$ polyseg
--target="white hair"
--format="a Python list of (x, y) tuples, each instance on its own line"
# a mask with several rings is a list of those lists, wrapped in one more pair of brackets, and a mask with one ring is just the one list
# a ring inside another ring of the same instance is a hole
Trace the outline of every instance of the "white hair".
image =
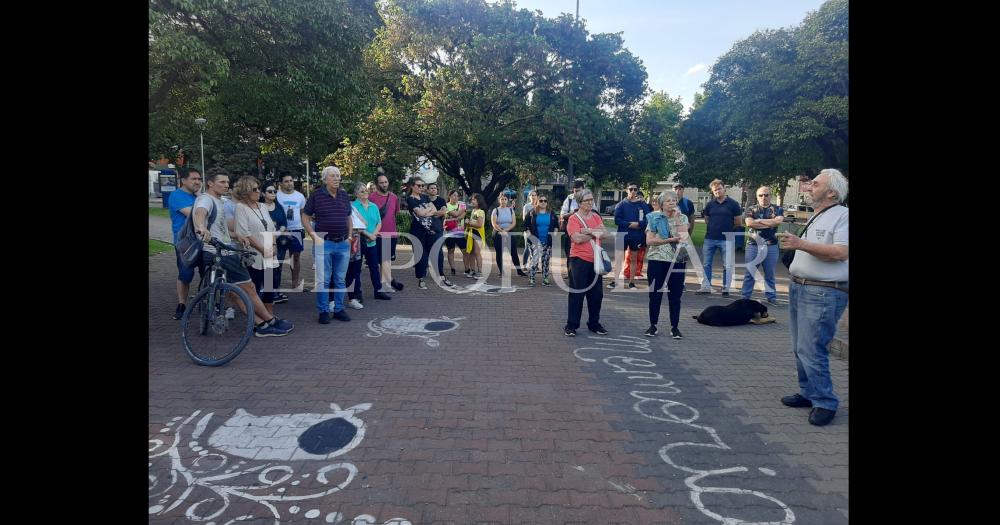
[(838, 169), (824, 169), (816, 176), (824, 175), (824, 174), (828, 176), (827, 185), (830, 190), (836, 193), (837, 203), (843, 203), (848, 193), (848, 180)]
[(320, 180), (325, 183), (326, 177), (330, 174), (334, 173), (340, 175), (341, 173), (338, 167), (332, 166), (327, 166), (322, 170)]

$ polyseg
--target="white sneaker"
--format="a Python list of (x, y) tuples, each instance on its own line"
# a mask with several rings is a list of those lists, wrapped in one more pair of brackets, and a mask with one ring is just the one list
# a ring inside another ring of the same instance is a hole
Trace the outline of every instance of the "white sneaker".
[(355, 309), (359, 310), (364, 308), (364, 306), (359, 300), (355, 299), (351, 299), (348, 303), (348, 305)]
[(381, 291), (388, 293), (396, 293), (396, 290), (388, 283), (382, 283)]

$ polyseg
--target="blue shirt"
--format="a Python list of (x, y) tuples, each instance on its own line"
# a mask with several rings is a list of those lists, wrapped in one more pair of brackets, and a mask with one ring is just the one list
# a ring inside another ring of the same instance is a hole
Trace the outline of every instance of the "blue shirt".
[(685, 197), (678, 200), (677, 206), (681, 213), (689, 216), (694, 214), (695, 210), (694, 206), (692, 201)]
[(721, 204), (713, 197), (704, 208), (704, 214), (707, 225), (707, 231), (705, 239), (716, 240), (726, 240), (724, 233), (734, 231), (734, 218), (742, 215), (742, 210), (739, 204), (733, 199), (727, 196)]
[[(764, 208), (755, 204), (747, 208), (745, 216), (748, 219), (772, 219), (778, 216), (784, 216), (783, 210), (781, 206), (774, 205)], [(777, 227), (756, 230), (753, 227), (748, 229), (749, 236), (752, 240), (756, 234), (760, 236), (769, 244), (777, 244), (776, 232)]]
[(547, 213), (539, 215), (536, 215), (537, 229), (538, 233), (544, 232), (548, 232), (550, 223), (550, 215)]
[(171, 192), (168, 201), (169, 212), (172, 224), (173, 237), (175, 245), (178, 234), (187, 217), (179, 212), (184, 208), (193, 207), (196, 196), (183, 190), (179, 189)]
[[(625, 232), (630, 236), (643, 235), (648, 223), (645, 216), (649, 213), (645, 203), (640, 200), (633, 202), (626, 199), (620, 202), (615, 208), (614, 219), (618, 232)], [(639, 222), (639, 229), (634, 229), (628, 228), (631, 222)]]

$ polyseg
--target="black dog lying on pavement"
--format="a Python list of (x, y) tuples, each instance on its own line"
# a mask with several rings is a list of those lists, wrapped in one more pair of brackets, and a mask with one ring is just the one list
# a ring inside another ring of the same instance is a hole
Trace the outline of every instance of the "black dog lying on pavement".
[(749, 323), (753, 319), (768, 318), (767, 307), (755, 300), (739, 299), (728, 305), (722, 306), (717, 305), (707, 307), (699, 316), (693, 316), (699, 323), (714, 326), (735, 326)]

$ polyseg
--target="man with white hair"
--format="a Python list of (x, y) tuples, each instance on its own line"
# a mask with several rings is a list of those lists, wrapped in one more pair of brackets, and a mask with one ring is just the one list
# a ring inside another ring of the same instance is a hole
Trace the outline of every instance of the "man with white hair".
[(314, 257), (319, 263), (324, 274), (317, 276), (315, 290), (320, 324), (330, 324), (329, 299), (328, 286), (334, 289), (334, 311), (332, 317), (341, 321), (351, 321), (344, 308), (345, 283), (350, 253), (350, 245), (352, 226), (351, 214), (353, 210), (349, 194), (340, 188), (341, 178), (340, 170), (333, 166), (327, 166), (322, 173), (325, 184), (310, 195), (302, 211), (302, 222), (306, 232), (314, 241)]
[(839, 401), (834, 393), (830, 375), (828, 346), (836, 331), (838, 322), (848, 302), (849, 222), (848, 208), (841, 205), (848, 193), (848, 180), (837, 169), (824, 169), (806, 186), (806, 200), (813, 206), (815, 213), (800, 237), (788, 232), (778, 234), (781, 248), (794, 251), (794, 258), (789, 267), (790, 281), (790, 321), (792, 346), (796, 361), (800, 392), (780, 399), (784, 405), (792, 407), (812, 407), (808, 422), (818, 426), (826, 425), (834, 418)]

